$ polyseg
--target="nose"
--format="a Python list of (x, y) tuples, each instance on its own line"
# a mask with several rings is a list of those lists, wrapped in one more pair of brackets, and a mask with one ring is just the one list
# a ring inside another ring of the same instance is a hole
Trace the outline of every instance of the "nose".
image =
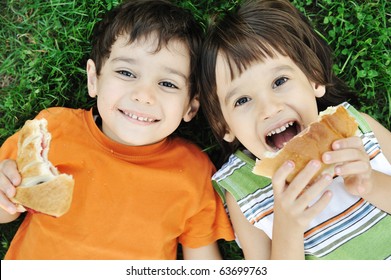
[(279, 98), (272, 95), (271, 96), (263, 97), (259, 100), (258, 108), (261, 115), (260, 117), (265, 120), (270, 118), (276, 115), (283, 110), (283, 105), (284, 105), (283, 101)]
[(151, 86), (144, 84), (138, 84), (133, 87), (131, 93), (131, 98), (133, 101), (141, 103), (150, 105), (154, 103), (155, 101), (155, 95), (156, 97), (155, 89)]

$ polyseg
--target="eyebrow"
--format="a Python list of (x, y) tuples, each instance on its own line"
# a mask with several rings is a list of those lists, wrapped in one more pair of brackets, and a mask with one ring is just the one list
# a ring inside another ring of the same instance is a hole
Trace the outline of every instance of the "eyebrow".
[(136, 61), (135, 59), (124, 57), (117, 57), (112, 59), (113, 62), (117, 62), (117, 61), (129, 63), (132, 64), (130, 63), (135, 63)]
[[(282, 65), (280, 66), (273, 67), (267, 72), (277, 73), (281, 71), (290, 71), (294, 70), (291, 66), (287, 65)], [(224, 99), (225, 104), (228, 104), (229, 100), (234, 96), (236, 95), (237, 87), (236, 87), (231, 90), (230, 90)]]
[(225, 104), (228, 104), (229, 101), (232, 97), (236, 95), (236, 88), (237, 90), (236, 86), (234, 89), (230, 90), (224, 99)]
[[(168, 72), (168, 73), (176, 75), (181, 77), (185, 80), (187, 81), (188, 79), (188, 77), (183, 73), (177, 70), (170, 67), (163, 67), (163, 70)], [(131, 64), (135, 64), (137, 61), (137, 59), (130, 58), (126, 57), (117, 57), (112, 59), (113, 63), (114, 62), (120, 61), (118, 62), (123, 62)]]
[(188, 79), (188, 77), (183, 73), (179, 71), (178, 71), (175, 69), (168, 67), (164, 67), (164, 71), (165, 69), (168, 73), (176, 75), (182, 77), (186, 82)]

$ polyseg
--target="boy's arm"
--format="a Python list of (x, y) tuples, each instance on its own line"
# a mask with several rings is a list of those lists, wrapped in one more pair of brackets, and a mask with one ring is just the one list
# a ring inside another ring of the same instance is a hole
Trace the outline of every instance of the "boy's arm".
[[(384, 211), (391, 213), (391, 176), (383, 173), (374, 171), (373, 174), (374, 182), (373, 184), (374, 186), (371, 192), (364, 196), (364, 198)], [(366, 114), (362, 114), (370, 126), (373, 131), (386, 158), (391, 164), (391, 132), (388, 130), (375, 120)]]
[(197, 248), (191, 248), (183, 246), (182, 247), (183, 252), (183, 256), (185, 260), (219, 260), (221, 259), (221, 255), (218, 246), (217, 242), (201, 247)]
[(255, 259), (270, 259), (270, 248), (271, 242), (268, 236), (262, 231), (251, 224), (246, 218), (242, 212), (234, 197), (227, 191), (226, 196), (227, 206), (229, 210), (231, 220), (236, 235), (238, 239), (245, 258), (246, 260)]
[(377, 171), (373, 171), (373, 177), (374, 185), (370, 193), (366, 194), (362, 196), (363, 198), (384, 211), (391, 214), (391, 176)]

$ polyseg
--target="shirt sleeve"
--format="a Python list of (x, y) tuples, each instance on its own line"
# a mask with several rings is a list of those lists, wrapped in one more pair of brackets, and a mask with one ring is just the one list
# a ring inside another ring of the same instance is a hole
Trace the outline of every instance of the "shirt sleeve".
[(186, 247), (195, 248), (205, 246), (210, 244), (220, 239), (224, 239), (230, 241), (235, 239), (231, 224), (226, 212), (222, 201), (217, 193), (213, 188), (211, 178), (211, 171), (208, 176), (204, 179), (204, 190), (199, 203), (199, 211), (193, 216), (186, 221), (184, 234), (180, 235), (179, 242)]

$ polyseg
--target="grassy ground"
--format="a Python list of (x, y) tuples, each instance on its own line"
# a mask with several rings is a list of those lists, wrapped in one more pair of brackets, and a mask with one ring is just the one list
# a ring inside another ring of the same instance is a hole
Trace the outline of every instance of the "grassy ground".
[[(86, 93), (85, 65), (90, 48), (88, 39), (94, 24), (103, 12), (120, 2), (112, 0), (61, 0), (42, 1), (36, 0), (15, 1), (11, 0), (0, 0), (0, 144), (23, 124), (25, 120), (34, 117), (41, 109), (51, 106), (66, 106), (76, 108), (87, 108), (93, 104)], [(358, 1), (304, 0), (296, 0), (292, 2), (311, 19), (318, 30), (335, 50), (335, 72), (349, 83), (358, 92), (357, 99), (360, 109), (376, 118), (389, 129), (391, 128), (391, 60), (390, 56), (391, 42), (391, 3), (387, 0)], [(179, 132), (196, 142), (208, 152), (213, 160), (219, 151), (206, 125), (203, 116), (199, 115), (197, 119)], [(224, 1), (200, 0), (178, 0), (181, 5), (190, 9), (203, 24), (207, 24), (209, 14), (232, 8), (239, 0)], [(2, 258), (21, 220), (0, 227), (0, 257)], [(225, 259), (242, 259), (241, 251), (234, 242), (221, 242), (221, 248)]]

